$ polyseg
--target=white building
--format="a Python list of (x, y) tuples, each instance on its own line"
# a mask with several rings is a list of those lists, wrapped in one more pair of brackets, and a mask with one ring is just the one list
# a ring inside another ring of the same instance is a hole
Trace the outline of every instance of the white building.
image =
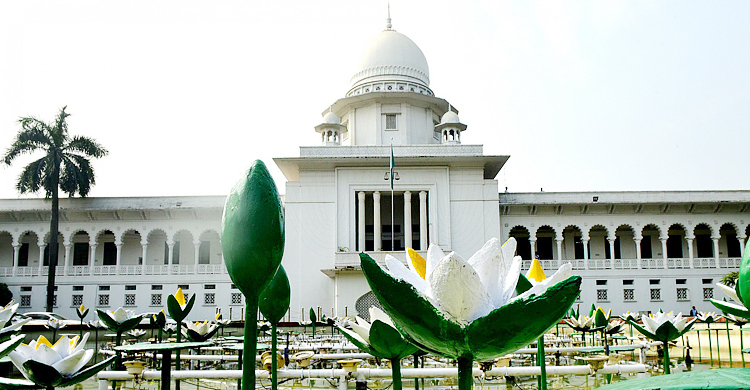
[[(580, 300), (584, 306), (596, 303), (620, 311), (709, 308), (703, 301), (714, 294), (713, 285), (726, 273), (736, 269), (750, 226), (747, 216), (750, 191), (718, 192), (547, 193), (499, 194), (495, 178), (509, 156), (486, 156), (481, 145), (462, 145), (460, 134), (468, 129), (458, 118), (457, 110), (430, 89), (428, 64), (422, 52), (410, 39), (392, 29), (389, 25), (369, 42), (346, 95), (324, 110), (322, 122), (313, 128), (321, 135), (321, 146), (301, 146), (299, 157), (274, 159), (285, 176), (286, 247), (283, 262), (291, 281), (293, 296), (288, 320), (298, 321), (308, 307), (320, 307), (325, 314), (351, 315), (369, 305), (372, 295), (359, 267), (358, 251), (367, 251), (381, 261), (387, 253), (403, 259), (405, 246), (424, 251), (430, 241), (467, 258), (491, 237), (516, 237), (527, 268), (535, 251), (548, 271), (562, 263), (570, 261), (585, 280)], [(61, 200), (57, 311), (72, 318), (78, 305), (100, 308), (131, 307), (140, 312), (163, 310), (167, 296), (179, 288), (199, 295), (193, 317), (206, 318), (219, 309), (239, 320), (244, 306), (240, 292), (233, 288), (223, 264), (219, 235), (224, 196), (210, 197), (97, 198)], [(0, 200), (0, 274), (26, 312), (44, 310), (47, 267), (44, 261), (50, 217), (49, 203), (42, 200)], [(396, 163), (392, 192), (389, 164), (392, 149)]]

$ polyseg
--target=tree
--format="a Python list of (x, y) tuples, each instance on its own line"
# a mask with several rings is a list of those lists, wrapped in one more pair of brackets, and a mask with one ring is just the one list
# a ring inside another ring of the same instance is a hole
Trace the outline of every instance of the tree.
[(738, 278), (739, 278), (739, 272), (737, 271), (732, 271), (722, 277), (721, 282), (723, 284), (730, 287), (734, 287)]
[(55, 276), (58, 257), (58, 242), (59, 206), (58, 189), (72, 197), (77, 193), (82, 197), (86, 197), (95, 181), (95, 177), (89, 158), (101, 158), (109, 152), (93, 139), (86, 137), (69, 135), (66, 119), (70, 114), (65, 111), (67, 107), (63, 107), (53, 123), (45, 123), (33, 117), (23, 117), (19, 119), (21, 129), (3, 157), (3, 162), (8, 166), (20, 155), (41, 151), (44, 155), (23, 168), (16, 185), (17, 190), (22, 194), (33, 193), (44, 190), (46, 199), (51, 199), (51, 212), (49, 248), (49, 265), (46, 310), (52, 311), (54, 299)]
[(2, 307), (8, 304), (12, 300), (13, 296), (12, 292), (11, 292), (6, 283), (0, 283), (0, 307)]

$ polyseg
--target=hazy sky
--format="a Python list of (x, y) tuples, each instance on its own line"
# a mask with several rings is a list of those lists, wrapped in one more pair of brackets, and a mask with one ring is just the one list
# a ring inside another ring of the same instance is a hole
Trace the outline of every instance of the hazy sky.
[[(750, 141), (750, 1), (440, 1), (420, 2), (391, 0), (393, 28), (409, 37), (423, 50), (430, 67), (431, 89), (460, 110), (460, 118), (469, 127), (461, 140), (466, 144), (484, 144), (485, 154), (507, 154), (512, 157), (497, 177), (501, 192), (506, 185), (510, 191), (707, 190), (748, 189), (748, 149)], [(94, 162), (98, 180), (90, 196), (225, 195), (254, 159), (264, 160), (284, 193), (283, 177), (271, 158), (299, 156), (298, 145), (317, 145), (320, 141), (313, 127), (321, 122), (321, 112), (344, 95), (365, 43), (384, 28), (387, 1), (296, 1), (259, 3), (247, 1), (129, 1), (0, 1), (0, 148), (7, 149), (18, 130), (17, 118), (31, 115), (50, 122), (62, 106), (68, 105), (70, 132), (93, 137), (109, 149), (110, 156)], [(21, 166), (31, 161), (31, 157), (18, 159), (14, 167), (0, 167), (0, 198), (18, 198), (14, 185)]]

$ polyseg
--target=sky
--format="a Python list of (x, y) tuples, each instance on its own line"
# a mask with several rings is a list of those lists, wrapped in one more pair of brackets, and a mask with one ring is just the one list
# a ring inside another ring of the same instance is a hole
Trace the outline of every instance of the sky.
[[(748, 190), (746, 150), (750, 142), (750, 22), (750, 2), (744, 1), (442, 1), (390, 1), (393, 28), (411, 38), (424, 52), (430, 67), (431, 90), (457, 108), (462, 122), (469, 126), (462, 136), (463, 144), (483, 144), (485, 154), (512, 156), (496, 179), (511, 192), (678, 190)], [(95, 161), (96, 183), (89, 197), (138, 196), (225, 195), (255, 159), (264, 160), (283, 194), (285, 180), (271, 158), (300, 156), (298, 146), (320, 144), (315, 128), (328, 106), (344, 96), (367, 41), (385, 28), (387, 1), (291, 1), (277, 2), (221, 1), (0, 1), (0, 150), (8, 149), (19, 129), (18, 118), (30, 115), (51, 122), (63, 106), (67, 106), (70, 134), (91, 136), (107, 148), (110, 155)], [(14, 185), (21, 168), (40, 155), (18, 158), (11, 167), (0, 166), (0, 198), (19, 198)]]

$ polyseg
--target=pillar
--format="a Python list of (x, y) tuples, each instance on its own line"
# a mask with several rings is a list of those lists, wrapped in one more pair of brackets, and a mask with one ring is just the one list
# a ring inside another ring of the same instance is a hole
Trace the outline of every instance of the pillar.
[(358, 251), (363, 252), (365, 251), (365, 192), (361, 191), (357, 193), (358, 203)]
[(116, 249), (117, 247), (116, 256), (116, 270), (115, 274), (118, 275), (120, 274), (120, 268), (122, 260), (122, 251), (123, 243), (121, 242), (116, 242)]
[(14, 249), (13, 258), (13, 265), (12, 263), (13, 271), (13, 275), (16, 275), (19, 264), (19, 260), (21, 244), (19, 243), (13, 245), (13, 251)]
[(582, 240), (583, 250), (583, 254), (585, 266), (586, 269), (591, 269), (589, 261), (589, 254), (588, 250), (589, 238), (585, 237), (587, 238), (582, 237), (581, 242)]
[(73, 244), (71, 243), (67, 243), (64, 245), (65, 249), (64, 268), (63, 275), (67, 276), (68, 274), (68, 268), (70, 265), (70, 261)]
[(612, 237), (608, 237), (607, 240), (609, 244), (610, 250), (610, 259), (613, 260), (616, 258), (615, 255), (615, 242), (616, 238)]
[(562, 258), (562, 246), (563, 238), (560, 237), (555, 239), (557, 248), (557, 254), (558, 266), (561, 262)]
[(90, 250), (89, 265), (90, 269), (89, 271), (90, 275), (94, 275), (95, 260), (95, 256), (97, 247), (96, 243), (90, 245)]
[(167, 261), (168, 269), (168, 274), (172, 274), (173, 251), (173, 249), (175, 244), (174, 241), (170, 240), (167, 242), (168, 248), (168, 263)]
[(420, 191), (419, 195), (420, 203), (420, 250), (427, 250), (428, 246), (428, 231), (427, 220), (428, 222), (427, 213), (427, 191)]
[(40, 240), (39, 245), (40, 252), (39, 256), (38, 275), (42, 277), (42, 273), (44, 261), (44, 253), (46, 248), (48, 244), (45, 243)]
[(662, 248), (662, 256), (664, 264), (663, 263), (663, 268), (667, 269), (668, 268), (667, 247), (667, 238), (665, 237), (660, 237), (661, 244)]
[(744, 254), (745, 245), (745, 241), (746, 237), (744, 236), (737, 236), (738, 241), (739, 241), (741, 253), (741, 256), (745, 255)]
[(537, 242), (534, 236), (534, 239), (530, 238), (529, 240), (531, 252), (531, 258), (532, 260), (536, 257), (537, 249), (537, 245), (536, 247)]
[(639, 269), (643, 269), (641, 250), (641, 245), (642, 237), (634, 237), (635, 246), (636, 250), (636, 258), (638, 266)]
[(713, 249), (714, 257), (716, 265), (716, 268), (720, 268), (719, 259), (719, 237), (715, 237), (711, 237), (713, 244)]
[(694, 248), (693, 250), (694, 237), (686, 237), (687, 244), (688, 250), (688, 258), (690, 269), (695, 268), (693, 263), (694, 259)]
[(196, 240), (193, 244), (194, 244), (194, 274), (198, 274), (199, 257), (200, 253), (200, 240)]
[(412, 247), (412, 233), (411, 210), (411, 191), (405, 191), (404, 194), (404, 247), (408, 248)]
[(148, 242), (149, 241), (145, 240), (141, 242), (142, 248), (142, 258), (141, 271), (141, 275), (145, 275), (146, 273), (147, 253), (148, 246)]
[(374, 239), (374, 251), (382, 251), (382, 230), (381, 215), (380, 192), (376, 190), (373, 194), (374, 214), (373, 213), (374, 227), (373, 231)]

